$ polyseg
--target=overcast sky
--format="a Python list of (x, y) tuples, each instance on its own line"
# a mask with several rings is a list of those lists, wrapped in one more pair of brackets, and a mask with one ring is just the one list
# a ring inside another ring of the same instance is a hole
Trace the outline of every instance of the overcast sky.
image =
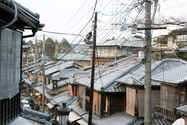
[[(95, 0), (15, 0), (19, 3), (33, 12), (40, 14), (40, 22), (45, 24), (45, 27), (42, 29), (45, 31), (59, 32), (66, 33), (78, 34), (90, 19), (92, 17), (94, 5), (95, 5)], [(96, 9), (98, 12), (98, 35), (103, 35), (105, 33), (107, 33), (110, 28), (115, 21), (115, 20), (118, 20), (120, 14), (115, 14), (119, 11), (122, 13), (125, 8), (126, 5), (121, 4), (123, 3), (127, 3), (127, 1), (129, 5), (132, 0), (98, 0)], [(186, 15), (187, 9), (187, 1), (183, 0), (161, 0), (160, 3), (160, 12), (157, 11), (157, 13), (156, 18), (160, 18), (163, 16), (162, 15), (166, 18), (170, 16), (177, 17), (187, 17)], [(44, 33), (49, 37), (52, 37), (53, 39), (62, 40), (62, 38), (67, 38), (69, 42), (73, 41), (75, 37), (76, 36), (57, 35)], [(88, 32), (92, 30), (92, 20), (85, 28), (81, 34), (83, 36), (85, 36)], [(154, 31), (153, 35), (160, 35), (168, 32), (168, 30), (161, 30), (157, 31)], [(107, 37), (115, 37), (120, 34), (117, 34), (114, 33), (111, 35)], [(43, 32), (39, 32), (37, 33), (38, 37), (42, 36)], [(109, 16), (113, 16), (113, 17), (110, 23), (109, 19)], [(123, 10), (118, 9), (123, 6)], [(114, 17), (112, 14), (118, 15)], [(106, 26), (103, 26), (106, 22)], [(77, 38), (81, 40), (81, 37)], [(131, 16), (132, 20), (134, 17)], [(104, 29), (105, 31), (104, 33), (103, 31)], [(115, 22), (118, 23), (117, 21)], [(171, 29), (170, 27), (169, 30)]]

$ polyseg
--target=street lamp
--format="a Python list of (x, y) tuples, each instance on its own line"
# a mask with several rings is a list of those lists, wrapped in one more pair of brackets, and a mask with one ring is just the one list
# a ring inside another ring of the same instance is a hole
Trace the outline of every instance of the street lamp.
[(66, 105), (66, 103), (62, 103), (63, 107), (58, 111), (59, 119), (59, 124), (62, 125), (67, 125), (67, 123), (70, 111), (65, 107)]

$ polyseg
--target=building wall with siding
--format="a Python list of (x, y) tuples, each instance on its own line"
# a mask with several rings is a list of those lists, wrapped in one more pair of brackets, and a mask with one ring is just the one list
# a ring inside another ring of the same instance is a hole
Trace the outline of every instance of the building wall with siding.
[[(145, 108), (144, 103), (144, 90), (138, 90), (138, 98), (139, 110), (138, 108), (139, 112), (138, 110), (138, 116), (140, 117), (144, 117), (144, 106)], [(151, 101), (152, 105), (151, 103), (152, 107), (151, 105), (152, 108), (152, 115), (154, 113), (155, 109), (155, 105), (159, 105), (160, 101), (160, 91), (158, 90), (152, 90), (152, 96), (151, 94), (152, 98), (151, 96), (152, 102)]]
[(161, 85), (160, 94), (160, 105), (167, 108), (171, 108), (175, 106), (175, 87), (173, 86), (171, 86), (163, 84)]
[(85, 66), (90, 66), (91, 64), (91, 62), (89, 61), (74, 61), (78, 64), (81, 65), (87, 67)]
[(98, 93), (94, 91), (93, 94), (93, 113), (94, 113), (99, 116), (101, 116), (101, 94)]
[(110, 112), (110, 116), (111, 115), (118, 112), (124, 111), (125, 107), (124, 106), (125, 93), (123, 94), (122, 94), (118, 93), (120, 94), (110, 95), (109, 99), (110, 97), (110, 105), (109, 103), (110, 107), (109, 105), (110, 109), (109, 107)]

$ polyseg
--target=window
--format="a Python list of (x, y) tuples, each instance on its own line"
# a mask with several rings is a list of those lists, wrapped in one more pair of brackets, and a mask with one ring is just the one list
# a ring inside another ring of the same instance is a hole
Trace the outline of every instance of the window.
[(185, 102), (185, 95), (180, 93), (176, 93), (175, 96), (175, 105), (177, 106), (181, 104), (184, 104)]
[(101, 54), (104, 54), (105, 50), (104, 52), (104, 49), (101, 49)]
[(174, 39), (174, 43), (176, 43), (176, 39)]
[(184, 104), (185, 102), (185, 95), (180, 95), (180, 104)]
[(100, 49), (97, 49), (97, 53), (95, 54), (100, 54)]
[(163, 105), (167, 106), (168, 98), (168, 91), (166, 89), (163, 93)]
[(179, 94), (175, 94), (175, 100), (176, 104), (174, 105), (178, 106), (179, 104)]
[(187, 35), (178, 35), (177, 37), (177, 41), (187, 41)]
[(132, 53), (132, 51), (130, 50), (128, 50), (128, 55), (131, 55)]
[(105, 49), (105, 52), (103, 53), (108, 54), (108, 49)]
[(112, 47), (110, 50), (110, 54), (114, 54), (114, 49)]
[(126, 55), (127, 54), (127, 50), (123, 49), (122, 51), (123, 52), (121, 53)]

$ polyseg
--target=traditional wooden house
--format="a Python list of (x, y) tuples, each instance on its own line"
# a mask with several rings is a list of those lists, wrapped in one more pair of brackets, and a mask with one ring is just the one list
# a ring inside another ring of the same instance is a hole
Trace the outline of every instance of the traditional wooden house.
[[(184, 64), (179, 66), (175, 68), (173, 68), (167, 71), (164, 71), (152, 77), (152, 81), (158, 82), (161, 84), (160, 91), (160, 102), (156, 107), (156, 113), (159, 113), (163, 115), (167, 118), (171, 120), (175, 120), (177, 117), (175, 110), (174, 110), (176, 106), (178, 106), (187, 102), (187, 81), (186, 76), (187, 78), (187, 74), (186, 67), (187, 69), (187, 64), (184, 60), (183, 62)], [(166, 110), (167, 112), (167, 113), (165, 112)]]
[[(140, 64), (142, 65), (136, 69), (135, 69), (128, 74), (117, 80), (115, 81), (122, 86), (123, 84), (126, 89), (126, 112), (134, 116), (143, 117), (144, 117), (144, 84), (145, 70), (145, 66), (144, 64)], [(152, 61), (152, 68), (151, 72), (152, 76), (154, 76), (159, 73), (165, 71), (167, 71), (172, 68), (177, 67), (181, 65), (184, 65), (185, 63), (184, 61), (176, 59), (164, 59), (158, 62)], [(155, 106), (155, 105), (160, 103), (160, 83), (158, 82), (152, 82), (152, 111), (154, 114)]]
[[(61, 86), (65, 85), (65, 82), (67, 85), (66, 80), (67, 79), (78, 78), (89, 74), (91, 72), (89, 71), (84, 71), (81, 69), (64, 69), (60, 71), (61, 72), (52, 76), (53, 83), (52, 86), (54, 87), (50, 88), (51, 90), (51, 92), (56, 93), (57, 93), (57, 94), (63, 90), (62, 88), (61, 90)], [(69, 90), (72, 90), (72, 88), (76, 87), (73, 85), (68, 85)], [(73, 96), (76, 96), (74, 92), (74, 94), (70, 91), (70, 95)]]
[[(73, 73), (72, 75), (69, 71), (75, 71), (73, 70), (77, 71), (79, 67), (73, 62), (59, 62), (57, 63), (53, 66), (49, 68), (45, 71), (46, 81), (46, 93), (47, 93), (49, 94), (45, 95), (48, 101), (54, 96), (59, 94), (63, 92), (68, 90), (68, 88), (67, 84), (64, 80), (70, 77), (73, 77)], [(35, 88), (38, 92), (42, 94), (42, 86), (39, 86)], [(61, 76), (62, 74), (66, 74), (66, 76)], [(68, 71), (69, 73), (69, 74), (67, 73)], [(43, 77), (42, 75), (41, 77)], [(62, 72), (63, 71), (65, 72)]]
[[(119, 85), (113, 84), (115, 80), (121, 77), (131, 70), (135, 68), (142, 62), (135, 58), (130, 59), (132, 60), (128, 60), (117, 67), (112, 67), (104, 72), (103, 74), (100, 74), (102, 67), (99, 67), (96, 69), (96, 73), (94, 87), (93, 109), (93, 113), (100, 117), (106, 116), (119, 112), (123, 111), (125, 106), (124, 101), (125, 97), (126, 99), (125, 93), (125, 89), (123, 86), (117, 87), (115, 87)], [(88, 111), (89, 101), (89, 92), (90, 90), (88, 89), (90, 85), (90, 75), (85, 77), (72, 80), (69, 84), (75, 87), (71, 87), (70, 93), (73, 93), (72, 95), (76, 95), (79, 97), (77, 102), (80, 108), (84, 111)]]
[[(100, 67), (96, 69), (96, 74), (94, 86), (93, 110), (93, 113), (100, 117), (100, 118), (114, 114), (124, 111), (132, 116), (144, 117), (144, 88), (145, 66), (143, 61), (136, 58), (132, 59), (122, 63), (116, 67), (112, 67), (104, 72), (101, 76), (99, 73), (99, 69), (103, 69)], [(89, 94), (90, 78), (88, 75), (87, 77), (79, 78), (72, 80), (68, 83), (72, 86), (76, 84), (77, 85), (69, 90), (71, 94), (78, 97), (77, 104), (83, 113), (79, 115), (85, 119), (88, 119), (88, 114), (84, 112), (88, 111), (89, 101)], [(163, 71), (167, 71), (171, 68), (177, 67), (186, 63), (182, 60), (174, 59), (165, 59), (158, 62), (152, 61), (152, 74), (153, 76)], [(152, 110), (154, 113), (155, 105), (160, 103), (160, 83), (156, 82), (152, 82)], [(78, 112), (76, 108), (71, 108), (76, 112)]]
[[(112, 40), (110, 41), (105, 41), (98, 44), (97, 43), (96, 52), (96, 61), (95, 61), (97, 65), (105, 64), (106, 63), (113, 62), (117, 60), (121, 59), (125, 57), (130, 56), (133, 54), (138, 54), (138, 50), (139, 52), (144, 46), (144, 41), (141, 39), (133, 37), (129, 37), (128, 39), (125, 38)], [(92, 46), (90, 46), (89, 51), (92, 52)]]
[(52, 82), (52, 75), (56, 75), (60, 73), (61, 70), (66, 69), (79, 69), (81, 66), (82, 68), (82, 66), (72, 61), (68, 62), (62, 62), (60, 61), (58, 62), (50, 68), (46, 70), (45, 69), (46, 84), (51, 84)]

